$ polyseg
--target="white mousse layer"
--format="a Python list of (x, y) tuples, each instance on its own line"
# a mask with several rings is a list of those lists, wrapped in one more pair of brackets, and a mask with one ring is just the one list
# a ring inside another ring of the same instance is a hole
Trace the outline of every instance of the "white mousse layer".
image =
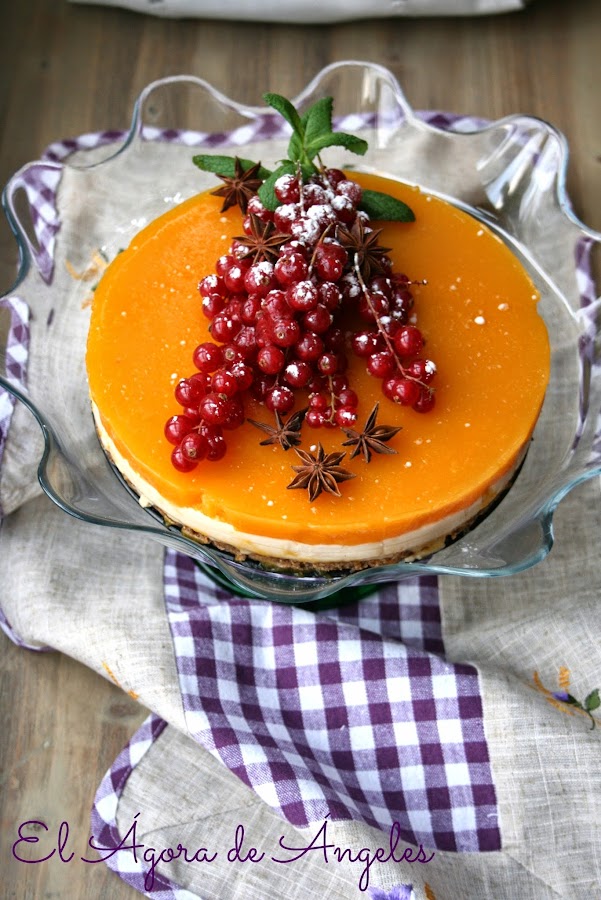
[(478, 501), (465, 508), (438, 521), (384, 540), (357, 544), (324, 544), (306, 543), (243, 532), (226, 522), (209, 517), (196, 508), (178, 506), (168, 501), (158, 490), (139, 474), (119, 452), (103, 425), (97, 407), (91, 404), (100, 441), (117, 468), (138, 495), (141, 506), (156, 508), (170, 520), (218, 544), (223, 544), (249, 555), (310, 563), (317, 566), (337, 564), (346, 565), (356, 562), (368, 562), (406, 554), (410, 556), (435, 545), (447, 536), (456, 534), (490, 504), (509, 484), (523, 457), (523, 453), (513, 468), (490, 487)]

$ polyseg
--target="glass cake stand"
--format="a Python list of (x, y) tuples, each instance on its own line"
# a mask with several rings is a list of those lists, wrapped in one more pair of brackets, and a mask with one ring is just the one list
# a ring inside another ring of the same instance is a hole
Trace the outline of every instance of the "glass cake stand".
[[(69, 152), (64, 162), (46, 159), (28, 164), (10, 180), (3, 194), (4, 209), (17, 240), (22, 264), (13, 293), (26, 301), (40, 322), (52, 307), (53, 329), (32, 334), (32, 355), (36, 340), (56, 341), (57, 353), (46, 353), (47, 367), (25, 390), (6, 366), (6, 348), (0, 346), (0, 383), (31, 410), (42, 430), (44, 445), (38, 476), (45, 493), (65, 512), (91, 523), (148, 536), (197, 560), (221, 584), (244, 595), (291, 603), (335, 603), (357, 597), (384, 582), (422, 574), (449, 574), (477, 577), (509, 576), (542, 561), (553, 545), (553, 511), (573, 486), (601, 472), (599, 336), (598, 307), (588, 267), (589, 254), (601, 236), (581, 223), (571, 209), (565, 186), (568, 151), (565, 137), (546, 121), (513, 115), (492, 123), (413, 111), (393, 75), (381, 66), (351, 60), (326, 67), (293, 102), (302, 109), (323, 96), (333, 96), (338, 128), (367, 138), (370, 150), (355, 167), (419, 185), (480, 219), (509, 245), (531, 275), (541, 295), (540, 309), (551, 339), (551, 374), (544, 405), (525, 461), (511, 490), (489, 515), (462, 537), (426, 559), (322, 576), (282, 574), (190, 540), (152, 511), (143, 509), (111, 468), (99, 445), (90, 412), (85, 373), (86, 297), (91, 284), (72, 279), (73, 271), (91, 271), (89, 264), (115, 255), (143, 225), (170, 207), (214, 184), (213, 176), (198, 171), (190, 162), (198, 147), (258, 159), (267, 165), (284, 156), (289, 136), (270, 109), (241, 106), (198, 77), (171, 77), (150, 84), (137, 99), (130, 131), (62, 146)], [(38, 205), (58, 190), (62, 217), (55, 244), (31, 230), (40, 220)], [(325, 161), (334, 166), (339, 160), (332, 149)], [(65, 335), (71, 335), (66, 353)]]

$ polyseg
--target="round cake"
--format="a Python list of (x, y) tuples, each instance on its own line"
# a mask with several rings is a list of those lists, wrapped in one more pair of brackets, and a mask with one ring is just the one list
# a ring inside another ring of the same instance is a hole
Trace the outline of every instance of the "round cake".
[[(371, 233), (373, 272), (358, 268), (357, 248), (349, 237), (345, 248), (351, 263), (337, 280), (341, 310), (320, 326), (321, 358), (301, 353), (316, 304), (298, 289), (291, 300), (290, 282), (275, 280), (273, 260), (263, 269), (267, 285), (239, 287), (232, 276), (223, 289), (224, 272), (247, 253), (242, 269), (258, 268), (253, 240), (242, 243), (254, 224), (240, 209), (210, 192), (193, 197), (152, 222), (112, 261), (95, 292), (87, 351), (87, 369), (94, 416), (102, 447), (145, 506), (152, 506), (192, 538), (261, 561), (269, 568), (302, 571), (345, 570), (427, 555), (464, 531), (509, 487), (526, 453), (544, 398), (549, 372), (549, 343), (533, 283), (509, 248), (476, 218), (417, 188), (367, 174), (351, 175), (363, 191), (380, 191), (409, 205), (414, 221), (374, 222), (363, 216), (362, 251)], [(225, 438), (203, 444), (198, 436), (220, 402), (236, 409), (212, 428)], [(302, 322), (291, 339), (286, 329), (266, 340), (259, 319), (273, 313), (278, 321)], [(234, 406), (228, 379), (228, 358), (245, 364), (236, 371), (253, 372), (253, 385), (240, 378)], [(304, 282), (322, 283), (315, 249), (305, 256)], [(402, 369), (402, 388), (387, 369), (391, 352)], [(279, 256), (286, 245), (279, 228), (268, 232)], [(222, 321), (226, 304), (243, 322), (229, 326)], [(219, 347), (217, 362), (207, 363), (207, 347)], [(282, 315), (282, 295), (289, 300), (294, 313)], [(390, 285), (399, 304), (390, 313)], [(187, 458), (176, 445), (187, 437)], [(376, 292), (389, 300), (378, 310)], [(317, 306), (328, 308), (322, 289)], [(285, 240), (300, 243), (289, 229)], [(310, 375), (298, 363), (309, 360)], [(338, 231), (328, 228), (331, 244)]]

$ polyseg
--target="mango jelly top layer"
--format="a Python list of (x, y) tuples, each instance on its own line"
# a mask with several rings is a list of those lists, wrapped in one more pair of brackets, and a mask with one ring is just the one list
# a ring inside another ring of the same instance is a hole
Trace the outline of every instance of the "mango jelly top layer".
[[(395, 270), (428, 284), (413, 286), (417, 324), (426, 339), (425, 355), (437, 362), (436, 407), (425, 415), (394, 404), (381, 394), (381, 382), (367, 374), (364, 362), (349, 352), (350, 383), (360, 397), (358, 427), (360, 431), (376, 400), (380, 404), (378, 423), (403, 427), (390, 443), (397, 455), (374, 455), (368, 465), (361, 456), (341, 462), (357, 476), (341, 485), (342, 498), (323, 493), (311, 504), (305, 490), (286, 490), (300, 461), (294, 451), (259, 444), (265, 435), (249, 423), (226, 434), (228, 453), (219, 463), (202, 462), (192, 473), (179, 473), (170, 462), (171, 449), (162, 431), (168, 417), (182, 412), (172, 393), (177, 381), (196, 372), (191, 358), (196, 345), (211, 338), (197, 288), (200, 278), (214, 271), (216, 260), (242, 231), (240, 210), (234, 208), (220, 214), (220, 199), (205, 193), (192, 198), (150, 223), (110, 265), (95, 292), (87, 351), (89, 387), (103, 424), (119, 452), (171, 505), (196, 509), (248, 533), (310, 543), (357, 544), (397, 536), (467, 508), (484, 496), (497, 480), (511, 470), (532, 433), (541, 407), (549, 375), (549, 344), (546, 329), (537, 311), (538, 295), (526, 271), (502, 241), (472, 216), (413, 187), (367, 175), (352, 175), (362, 186), (387, 192), (407, 202), (415, 212), (415, 223), (377, 223), (383, 230), (378, 242), (390, 248)], [(301, 448), (309, 450), (321, 441), (326, 450), (340, 449), (345, 438), (340, 430), (304, 427)], [(244, 400), (247, 417), (273, 423), (273, 414), (250, 398)]]

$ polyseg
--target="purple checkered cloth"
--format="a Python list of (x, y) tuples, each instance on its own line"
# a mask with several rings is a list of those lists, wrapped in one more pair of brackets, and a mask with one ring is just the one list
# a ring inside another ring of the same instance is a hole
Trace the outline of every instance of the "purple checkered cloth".
[(385, 587), (354, 606), (317, 615), (299, 608), (237, 598), (216, 587), (189, 558), (168, 550), (165, 565), (165, 595), (187, 725), (190, 734), (258, 794), (274, 810), (295, 826), (306, 826), (329, 815), (334, 819), (355, 819), (387, 831), (396, 820), (404, 842), (453, 851), (498, 850), (501, 844), (495, 793), (484, 730), (477, 672), (472, 666), (449, 663), (425, 647), (442, 650), (437, 582), (435, 578), (416, 578)]

